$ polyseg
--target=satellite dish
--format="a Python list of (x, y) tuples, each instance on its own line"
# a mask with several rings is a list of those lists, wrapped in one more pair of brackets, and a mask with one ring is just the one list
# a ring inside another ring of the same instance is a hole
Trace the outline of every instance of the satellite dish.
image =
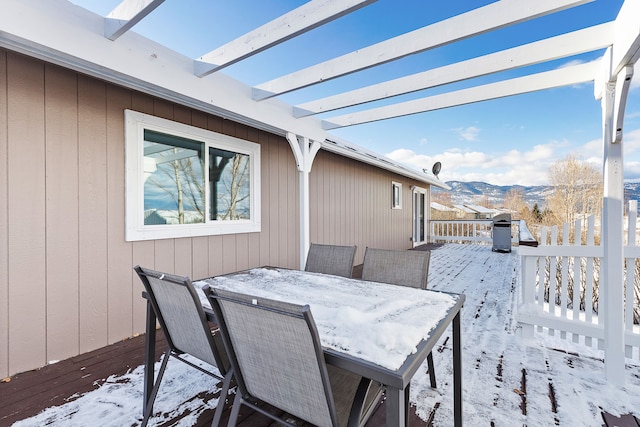
[(441, 170), (441, 162), (435, 162), (432, 168), (432, 172), (438, 179), (438, 176)]

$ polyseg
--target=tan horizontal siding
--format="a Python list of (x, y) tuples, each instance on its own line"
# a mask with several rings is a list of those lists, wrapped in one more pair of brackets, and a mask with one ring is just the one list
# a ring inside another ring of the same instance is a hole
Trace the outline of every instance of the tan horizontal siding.
[[(7, 200), (0, 208), (0, 378), (98, 348), (144, 331), (145, 310), (141, 283), (131, 268), (136, 264), (197, 279), (263, 265), (297, 268), (299, 264), (299, 176), (289, 144), (284, 138), (124, 88), (0, 49), (0, 200)], [(124, 109), (130, 109), (261, 144), (261, 233), (125, 242), (125, 182)], [(359, 245), (355, 261), (360, 264), (366, 246), (405, 249), (411, 247), (411, 180), (322, 150), (315, 160), (310, 176), (311, 234), (312, 242)], [(403, 210), (391, 210), (391, 180), (403, 183)]]
[(0, 50), (0, 377), (5, 377), (9, 371), (8, 363), (9, 353), (9, 334), (8, 330), (9, 320), (9, 310), (8, 303), (9, 297), (8, 274), (8, 164), (8, 118), (6, 114), (7, 108), (7, 86), (5, 82), (7, 81), (7, 56), (5, 51)]
[[(31, 369), (121, 340), (143, 331), (145, 308), (141, 295), (142, 286), (132, 269), (136, 263), (169, 272), (200, 278), (267, 264), (295, 268), (298, 264), (299, 239), (297, 173), (292, 153), (284, 138), (110, 84), (4, 50), (0, 50), (0, 200), (7, 201), (0, 206), (0, 377)], [(256, 233), (136, 242), (125, 242), (124, 237), (125, 224), (124, 109), (131, 109), (251, 141), (261, 144), (262, 192), (262, 233)]]
[[(366, 246), (393, 249), (406, 249), (412, 247), (412, 194), (411, 185), (421, 185), (412, 180), (375, 167), (324, 151), (320, 151), (315, 159), (310, 176), (310, 242), (320, 243), (358, 246), (355, 262), (361, 264)], [(391, 181), (402, 183), (402, 209), (391, 209)]]

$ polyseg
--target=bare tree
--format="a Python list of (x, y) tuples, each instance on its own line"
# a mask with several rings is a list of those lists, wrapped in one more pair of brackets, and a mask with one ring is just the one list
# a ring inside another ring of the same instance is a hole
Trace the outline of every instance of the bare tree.
[(603, 180), (601, 172), (595, 167), (579, 159), (573, 155), (569, 155), (565, 159), (558, 161), (551, 166), (548, 173), (550, 184), (555, 188), (547, 199), (548, 206), (554, 218), (554, 223), (558, 225), (574, 222), (578, 215), (584, 216), (589, 215), (599, 216), (602, 208)]
[(488, 208), (492, 208), (494, 207), (489, 198), (487, 194), (481, 194), (483, 195), (476, 196), (475, 199), (476, 200), (475, 204)]
[(524, 199), (524, 191), (520, 188), (512, 188), (505, 194), (504, 207), (505, 208), (512, 211), (517, 212), (517, 217), (520, 219), (524, 219), (527, 223), (531, 222), (530, 217), (530, 211)]
[(238, 205), (249, 197), (249, 193), (247, 190), (247, 182), (249, 178), (249, 157), (241, 154), (235, 154), (231, 162), (231, 169), (230, 174), (225, 180), (223, 177), (223, 184), (226, 188), (224, 196), (219, 198), (226, 206), (225, 212), (221, 215), (221, 219), (227, 220), (228, 219), (234, 220), (242, 217), (238, 212)]
[(431, 201), (438, 203), (442, 205), (450, 207), (453, 205), (452, 196), (450, 191), (442, 190), (438, 190), (431, 191)]
[[(204, 219), (204, 185), (202, 173), (202, 162), (197, 162), (199, 167), (195, 168), (191, 157), (174, 159), (167, 162), (158, 161), (158, 173), (153, 175), (149, 178), (148, 183), (165, 192), (176, 204), (179, 224), (185, 224), (185, 203), (193, 210), (197, 212), (200, 218)], [(179, 151), (175, 147), (171, 152), (176, 155)], [(157, 158), (162, 159), (163, 155)]]

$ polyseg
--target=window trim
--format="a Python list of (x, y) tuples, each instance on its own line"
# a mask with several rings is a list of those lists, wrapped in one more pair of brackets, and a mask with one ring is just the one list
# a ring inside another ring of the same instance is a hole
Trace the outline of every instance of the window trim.
[[(125, 241), (135, 241), (245, 233), (261, 232), (260, 155), (260, 148), (259, 144), (188, 125), (130, 110), (125, 110)], [(159, 132), (205, 142), (205, 222), (194, 224), (178, 224), (144, 225), (144, 151), (144, 128)], [(209, 158), (209, 146), (229, 151), (249, 155), (250, 165), (250, 220), (236, 220), (214, 221), (209, 220), (209, 183), (207, 174)]]
[[(402, 183), (396, 182), (397, 181), (392, 181), (392, 193), (391, 208), (394, 209), (402, 209)], [(398, 190), (398, 202), (396, 205), (395, 195), (396, 187)]]

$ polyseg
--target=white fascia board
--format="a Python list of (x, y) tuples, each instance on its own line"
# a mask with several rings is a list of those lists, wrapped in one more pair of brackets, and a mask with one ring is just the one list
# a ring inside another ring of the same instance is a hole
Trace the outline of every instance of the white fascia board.
[(464, 39), (586, 3), (594, 0), (501, 0), (490, 4), (376, 44), (255, 86), (253, 91), (255, 100), (265, 99), (355, 72)]
[(330, 118), (323, 121), (324, 129), (332, 129), (398, 117), (484, 101), (531, 92), (593, 81), (596, 77), (600, 63), (596, 61), (582, 64), (493, 83), (469, 88), (396, 104)]
[(448, 185), (433, 176), (430, 176), (416, 170), (403, 166), (396, 162), (383, 156), (360, 147), (353, 144), (348, 144), (343, 142), (336, 138), (331, 138), (333, 139), (322, 142), (322, 149), (335, 153), (339, 155), (357, 160), (398, 174), (416, 180), (420, 182), (438, 187), (447, 190), (451, 189)]
[(202, 56), (195, 61), (195, 72), (197, 76), (202, 77), (212, 73), (230, 65), (327, 23), (372, 3), (377, 0), (345, 0), (338, 2), (331, 0), (313, 0), (301, 6)]
[(298, 105), (294, 107), (294, 116), (299, 117), (321, 113), (430, 88), (503, 71), (536, 64), (606, 48), (613, 43), (614, 31), (614, 22), (609, 22), (558, 36), (452, 64), (404, 77), (350, 91)]
[(276, 99), (258, 103), (252, 100), (250, 87), (223, 74), (218, 73), (206, 79), (197, 78), (193, 72), (193, 60), (139, 35), (130, 30), (114, 42), (104, 37), (104, 18), (65, 0), (4, 0), (0, 17), (0, 46), (98, 78), (206, 112), (218, 115), (260, 129), (284, 136), (287, 131), (322, 142), (328, 137), (319, 120), (310, 118), (296, 119), (291, 115), (291, 106)]
[(115, 40), (130, 29), (166, 0), (124, 0), (105, 18), (104, 25), (104, 36), (111, 40)]

